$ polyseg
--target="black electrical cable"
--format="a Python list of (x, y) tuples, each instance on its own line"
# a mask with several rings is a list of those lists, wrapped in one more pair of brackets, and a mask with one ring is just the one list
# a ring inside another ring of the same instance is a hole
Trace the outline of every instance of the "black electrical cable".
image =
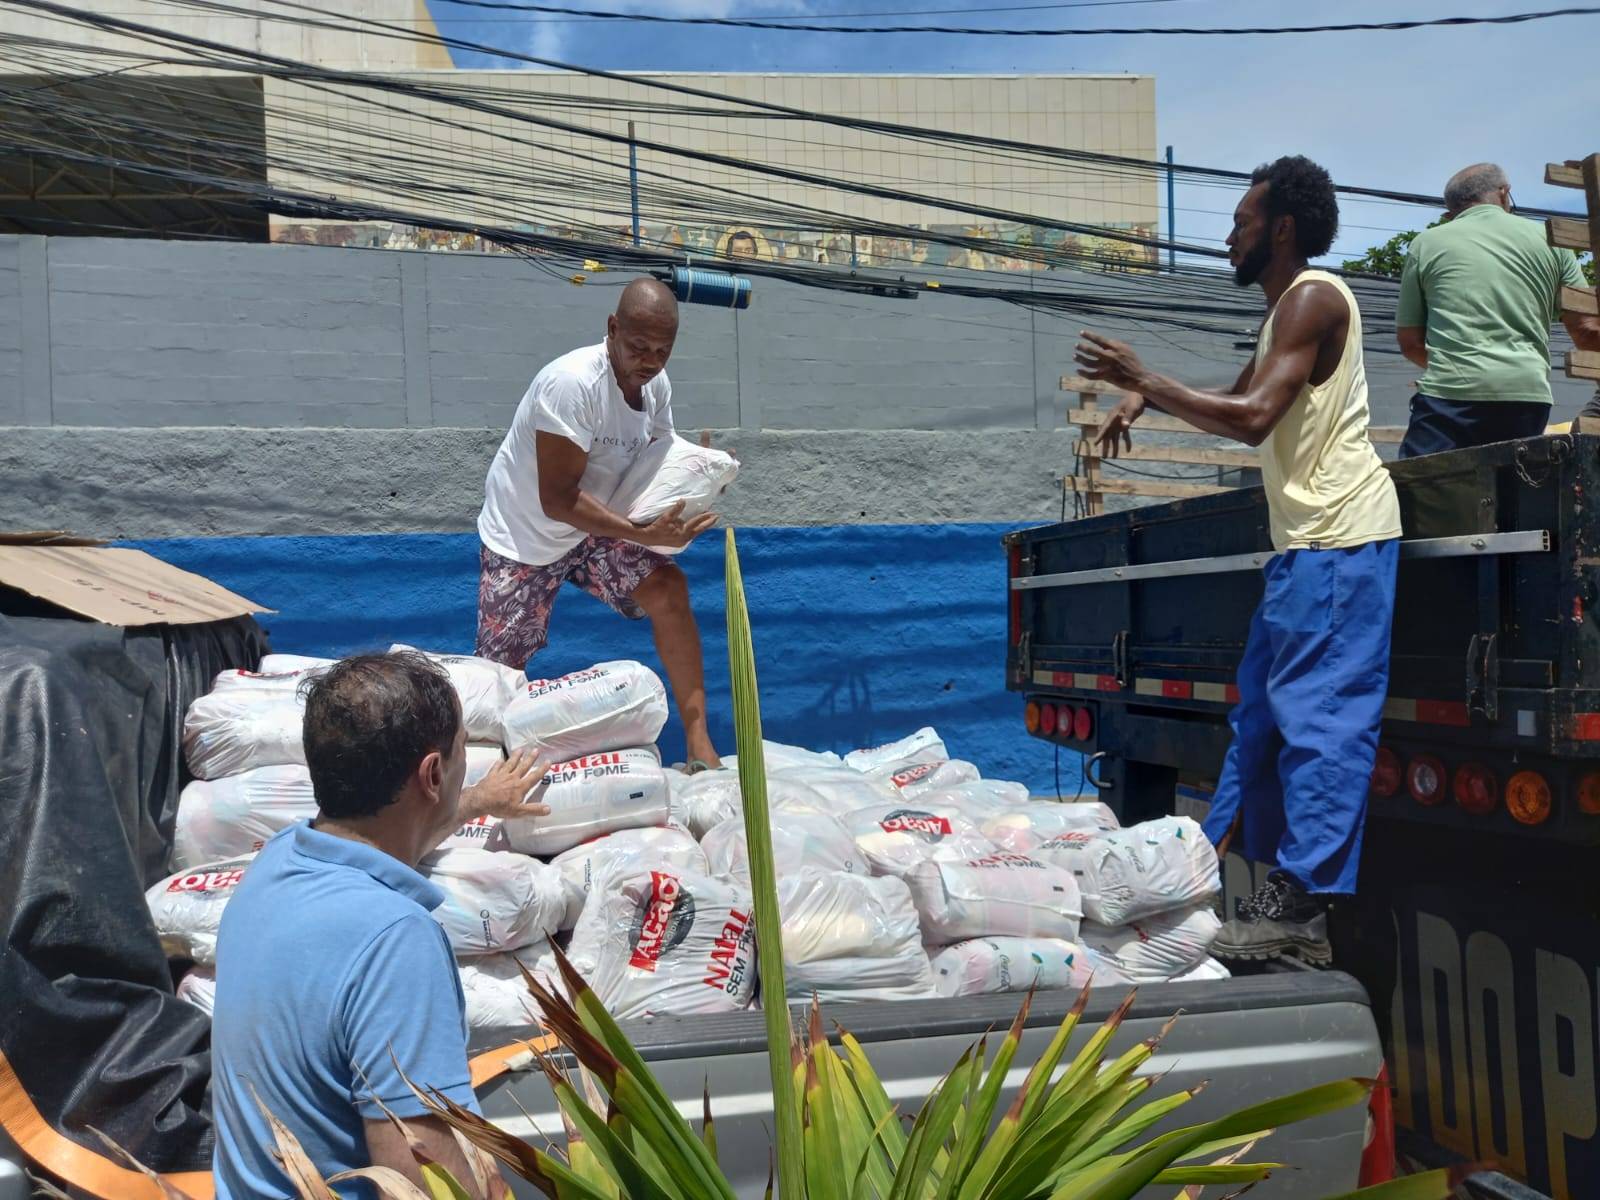
[(1342, 32), (1391, 32), (1426, 28), (1489, 25), (1514, 25), (1562, 17), (1600, 15), (1600, 6), (1579, 6), (1492, 16), (1468, 16), (1296, 26), (1204, 27), (1001, 28), (922, 25), (844, 26), (813, 22), (780, 23), (762, 18), (698, 16), (672, 16), (527, 3), (522, 0), (451, 0), (452, 4), (481, 9), (535, 12), (623, 22), (841, 34), (934, 34), (972, 36), (1033, 37), (1137, 36), (1142, 35), (1216, 36), (1303, 34)]

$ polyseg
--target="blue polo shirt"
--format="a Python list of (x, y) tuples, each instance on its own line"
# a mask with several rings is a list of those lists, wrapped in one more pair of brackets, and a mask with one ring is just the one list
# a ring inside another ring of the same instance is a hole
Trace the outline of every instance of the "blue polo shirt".
[[(401, 1078), (394, 1057), (411, 1079), (477, 1111), (466, 1056), (467, 1028), (460, 980), (445, 933), (429, 914), (445, 899), (442, 891), (414, 870), (373, 847), (318, 831), (303, 822), (271, 838), (250, 866), (220, 921), (212, 1047), (216, 1200), (287, 1200), (296, 1194), (271, 1155), (275, 1143), (255, 1096), (293, 1133), (324, 1176), (369, 1165), (362, 1121), (383, 1118), (373, 1096), (403, 1118), (426, 1115), (423, 1107)], [(376, 1194), (363, 1182), (335, 1186), (339, 1196), (364, 1200)]]

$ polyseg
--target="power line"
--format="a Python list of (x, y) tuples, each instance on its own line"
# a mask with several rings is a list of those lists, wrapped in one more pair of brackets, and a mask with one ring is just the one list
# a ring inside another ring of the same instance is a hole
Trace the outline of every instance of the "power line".
[(450, 0), (454, 4), (483, 9), (536, 12), (584, 18), (638, 23), (845, 34), (928, 34), (1013, 37), (1066, 37), (1155, 35), (1208, 36), (1273, 35), (1342, 32), (1392, 32), (1424, 28), (1519, 24), (1562, 17), (1600, 15), (1600, 6), (1571, 7), (1493, 16), (1470, 16), (1299, 26), (1189, 27), (1008, 28), (919, 25), (849, 26), (810, 22), (778, 22), (770, 19), (702, 16), (669, 16), (529, 3), (518, 0)]

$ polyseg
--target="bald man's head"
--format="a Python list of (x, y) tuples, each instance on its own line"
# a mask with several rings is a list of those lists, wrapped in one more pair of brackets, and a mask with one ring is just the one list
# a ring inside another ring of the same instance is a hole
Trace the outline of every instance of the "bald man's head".
[(672, 291), (656, 278), (640, 277), (630, 282), (623, 290), (615, 313), (609, 317), (607, 327), (607, 347), (613, 373), (625, 397), (636, 404), (644, 386), (664, 369), (674, 345), (678, 327), (678, 306)]
[(1445, 187), (1444, 196), (1448, 212), (1453, 215), (1477, 204), (1493, 203), (1510, 210), (1510, 185), (1502, 168), (1492, 163), (1478, 163), (1462, 169), (1450, 178)]

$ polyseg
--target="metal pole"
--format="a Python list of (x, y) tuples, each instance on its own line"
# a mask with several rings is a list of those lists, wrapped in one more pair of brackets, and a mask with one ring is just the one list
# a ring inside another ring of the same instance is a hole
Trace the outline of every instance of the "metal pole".
[(1169, 144), (1166, 148), (1167, 183), (1168, 266), (1170, 271), (1175, 271), (1175, 175), (1173, 167), (1174, 161), (1173, 147)]
[(629, 143), (629, 161), (632, 226), (632, 244), (639, 247), (641, 240), (640, 208), (639, 195), (637, 157), (637, 147), (634, 140), (635, 134), (634, 122), (629, 120), (627, 128)]

